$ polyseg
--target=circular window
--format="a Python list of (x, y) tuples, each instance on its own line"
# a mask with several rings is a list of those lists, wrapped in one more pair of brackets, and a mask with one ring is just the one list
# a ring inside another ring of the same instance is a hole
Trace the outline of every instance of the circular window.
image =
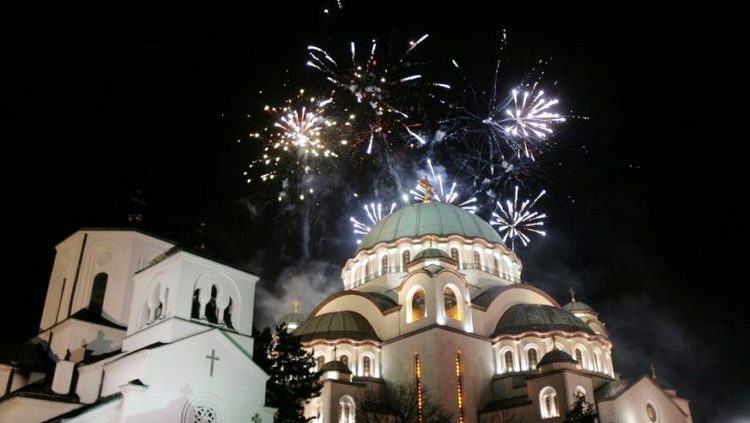
[(656, 422), (657, 420), (657, 414), (655, 409), (651, 404), (647, 404), (646, 409), (646, 413), (648, 417), (651, 422)]
[(218, 422), (216, 413), (213, 408), (205, 405), (201, 405), (195, 408), (195, 412), (193, 416), (193, 423), (214, 423)]

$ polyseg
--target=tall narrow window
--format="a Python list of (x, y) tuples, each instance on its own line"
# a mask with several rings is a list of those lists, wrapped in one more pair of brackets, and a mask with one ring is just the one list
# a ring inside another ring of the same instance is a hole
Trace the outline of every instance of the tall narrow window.
[(232, 322), (233, 301), (231, 297), (230, 296), (229, 302), (223, 313), (223, 321), (225, 325), (229, 328), (234, 329)]
[(105, 297), (106, 289), (108, 278), (107, 273), (100, 273), (95, 276), (92, 287), (90, 299), (89, 310), (95, 314), (101, 314)]
[(421, 368), (421, 364), (419, 355), (415, 355), (415, 382), (417, 393), (418, 423), (424, 423), (423, 412), (424, 403), (423, 400), (423, 392)]
[(388, 255), (386, 254), (387, 255), (383, 255), (381, 259), (381, 275), (388, 273)]
[(456, 381), (457, 397), (458, 419), (459, 423), (464, 423), (464, 391), (462, 381), (462, 370), (461, 353), (457, 351), (455, 359), (455, 370), (457, 382)]
[(363, 360), (363, 376), (366, 377), (370, 377), (371, 375), (371, 361), (369, 357), (364, 355)]
[(560, 416), (556, 391), (552, 387), (548, 386), (541, 390), (539, 395), (540, 413), (542, 418), (545, 419), (558, 417)]
[(583, 369), (584, 367), (582, 352), (580, 348), (576, 348), (575, 351), (575, 356), (576, 362), (577, 360), (576, 367), (579, 369)]
[(513, 355), (511, 351), (506, 351), (504, 355), (505, 366), (506, 372), (510, 372), (514, 371), (513, 359)]
[(365, 263), (365, 268), (363, 277), (363, 281), (364, 281), (368, 280), (370, 272), (370, 270), (369, 261)]
[(594, 352), (594, 362), (595, 370), (601, 372), (602, 370), (600, 356), (600, 354), (598, 350)]
[(425, 295), (424, 290), (420, 288), (415, 292), (413, 294), (410, 303), (411, 310), (410, 311), (410, 322), (418, 321), (424, 317), (426, 313), (425, 306)]
[(461, 320), (461, 317), (459, 308), (457, 298), (454, 291), (450, 288), (446, 286), (443, 293), (444, 301), (444, 307), (446, 316), (452, 319), (457, 320)]
[(196, 289), (194, 292), (191, 311), (191, 318), (198, 319), (200, 318), (200, 303), (199, 299), (200, 293), (200, 289)]
[(481, 267), (481, 260), (479, 252), (475, 250), (473, 253), (474, 263), (474, 265), (476, 269), (480, 269)]
[(218, 312), (216, 303), (217, 293), (218, 293), (216, 285), (212, 285), (211, 290), (211, 297), (205, 308), (205, 315), (207, 320), (211, 323), (218, 323)]
[(529, 349), (527, 353), (528, 359), (529, 369), (536, 369), (538, 362), (538, 358), (536, 349), (532, 348), (530, 349)]
[(339, 423), (355, 423), (355, 404), (353, 398), (347, 395), (340, 398), (340, 410)]
[(500, 263), (497, 257), (493, 255), (494, 263), (493, 275), (494, 274), (498, 276), (499, 276), (501, 272), (500, 271)]
[(323, 355), (321, 355), (316, 358), (316, 363), (317, 371), (320, 371), (325, 363), (325, 359)]
[(349, 359), (347, 355), (344, 354), (339, 357), (339, 361), (341, 362), (348, 367), (349, 363)]
[(410, 252), (409, 250), (405, 250), (402, 254), (402, 270), (405, 271), (406, 271), (407, 266), (410, 261)]
[(451, 248), (450, 253), (452, 259), (458, 263), (459, 263), (459, 250), (456, 248)]

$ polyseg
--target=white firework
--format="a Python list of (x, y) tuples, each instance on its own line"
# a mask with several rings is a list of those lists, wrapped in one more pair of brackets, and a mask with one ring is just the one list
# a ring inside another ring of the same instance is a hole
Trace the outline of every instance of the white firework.
[[(395, 202), (390, 205), (390, 208), (383, 207), (382, 203), (372, 203), (362, 206), (370, 223), (363, 222), (353, 217), (349, 217), (353, 227), (353, 232), (358, 235), (366, 236), (371, 231), (372, 227), (378, 223), (381, 220), (392, 213), (396, 209), (396, 204)], [(361, 243), (362, 239), (358, 239), (357, 244)]]
[(552, 124), (565, 122), (565, 118), (554, 111), (553, 107), (559, 103), (558, 99), (547, 100), (543, 97), (544, 91), (540, 90), (536, 93), (534, 87), (529, 91), (520, 92), (516, 90), (512, 90), (513, 106), (505, 110), (507, 117), (502, 121), (509, 124), (502, 127), (508, 135), (515, 138), (523, 138), (529, 140), (543, 140), (553, 134)]
[[(453, 204), (468, 211), (473, 214), (478, 210), (477, 197), (472, 197), (467, 200), (459, 202), (460, 193), (457, 189), (457, 182), (450, 183), (450, 187), (446, 192), (445, 188), (448, 184), (444, 183), (442, 175), (438, 175), (435, 171), (430, 159), (426, 160), (431, 173), (431, 183), (433, 184), (431, 192), (429, 194), (431, 201), (449, 204)], [(419, 182), (414, 189), (410, 191), (416, 201), (421, 202), (425, 201), (425, 189)]]
[(501, 234), (503, 242), (510, 238), (511, 242), (511, 248), (515, 251), (515, 240), (519, 238), (525, 247), (530, 243), (529, 233), (534, 233), (545, 236), (546, 232), (542, 230), (546, 214), (541, 213), (533, 210), (534, 204), (547, 192), (543, 190), (537, 197), (532, 200), (524, 200), (519, 204), (518, 188), (516, 185), (515, 193), (513, 201), (506, 200), (504, 204), (500, 201), (496, 202), (500, 213), (493, 211), (492, 216), (491, 224), (497, 226), (497, 230)]

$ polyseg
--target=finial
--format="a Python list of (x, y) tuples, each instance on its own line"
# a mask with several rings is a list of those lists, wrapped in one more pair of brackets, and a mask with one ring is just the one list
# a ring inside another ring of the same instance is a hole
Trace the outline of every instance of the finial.
[(652, 364), (651, 362), (650, 366), (651, 376), (653, 379), (657, 379), (656, 370), (656, 368), (653, 362)]
[(430, 234), (427, 237), (429, 241), (431, 249), (433, 247), (433, 243), (434, 235)]
[(556, 341), (554, 333), (552, 336), (553, 346), (553, 350), (557, 350), (557, 346)]
[(143, 215), (142, 210), (146, 203), (142, 196), (141, 191), (139, 190), (129, 198), (132, 203), (131, 207), (131, 211), (127, 217), (129, 223), (136, 225), (141, 223), (143, 219)]
[(569, 292), (571, 296), (571, 302), (576, 302), (575, 295), (575, 291), (573, 287), (571, 285), (571, 289), (570, 287)]
[(337, 359), (337, 345), (334, 345), (333, 352), (333, 361), (336, 361)]
[(427, 203), (431, 202), (433, 188), (429, 181), (426, 175), (422, 177), (424, 178), (418, 180), (418, 183), (421, 188), (423, 192), (423, 203)]
[(293, 311), (294, 313), (298, 313), (299, 312), (299, 308), (300, 302), (297, 300), (295, 300), (292, 302), (293, 306)]

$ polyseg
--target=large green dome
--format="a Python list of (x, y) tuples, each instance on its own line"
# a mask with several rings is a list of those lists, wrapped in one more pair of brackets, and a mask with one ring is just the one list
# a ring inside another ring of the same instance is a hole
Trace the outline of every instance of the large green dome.
[(485, 221), (479, 217), (453, 205), (434, 202), (414, 204), (396, 211), (376, 224), (360, 244), (359, 249), (368, 249), (382, 242), (391, 242), (403, 237), (416, 238), (432, 234), (438, 236), (459, 235), (466, 238), (481, 238), (491, 243), (502, 244), (502, 240), (496, 231)]

